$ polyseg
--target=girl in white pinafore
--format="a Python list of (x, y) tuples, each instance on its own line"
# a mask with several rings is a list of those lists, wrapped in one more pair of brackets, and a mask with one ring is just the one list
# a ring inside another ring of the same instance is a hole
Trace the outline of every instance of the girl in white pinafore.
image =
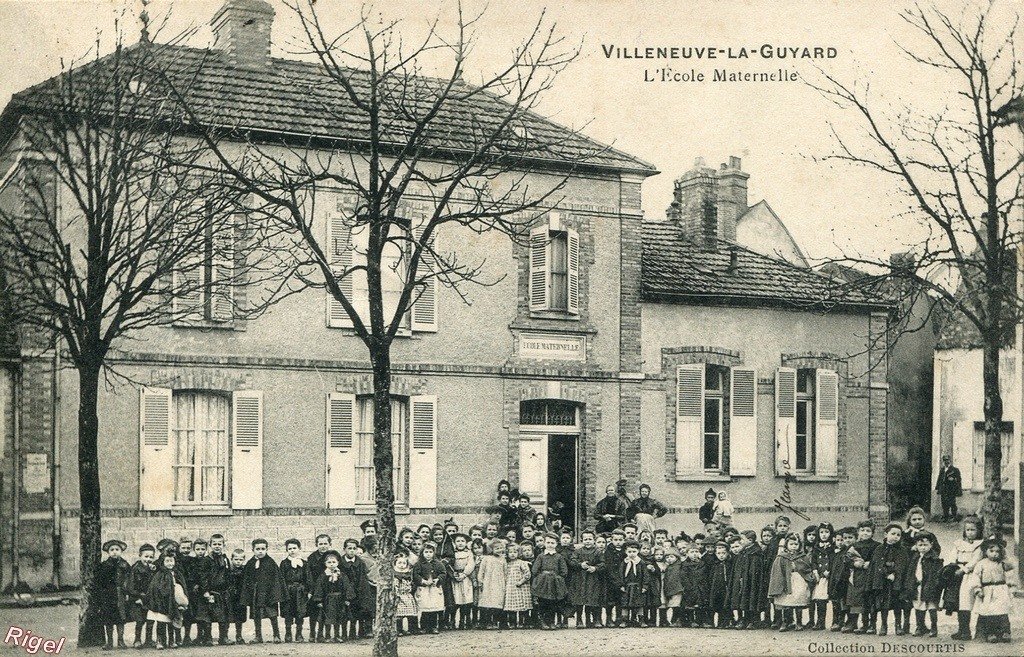
[(970, 516), (963, 519), (962, 537), (953, 544), (953, 558), (950, 563), (955, 568), (943, 594), (943, 608), (949, 613), (956, 612), (958, 619), (958, 631), (951, 636), (954, 640), (971, 640), (970, 622), (974, 599), (967, 585), (967, 579), (982, 556), (981, 547), (983, 526), (980, 517)]
[(983, 638), (990, 643), (1001, 642), (1010, 643), (1010, 629), (1009, 614), (1011, 599), (1006, 572), (1013, 568), (1005, 562), (1005, 542), (992, 536), (981, 544), (981, 550), (984, 556), (976, 565), (964, 586), (975, 598), (973, 610), (978, 614), (976, 633), (979, 639)]

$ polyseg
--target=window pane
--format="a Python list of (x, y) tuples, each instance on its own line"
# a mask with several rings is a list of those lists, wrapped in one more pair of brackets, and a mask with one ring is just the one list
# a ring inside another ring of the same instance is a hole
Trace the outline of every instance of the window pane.
[(795, 456), (796, 463), (794, 467), (798, 470), (805, 470), (808, 466), (807, 462), (808, 446), (808, 429), (810, 422), (809, 412), (811, 407), (807, 400), (798, 400), (797, 405), (796, 423), (797, 427), (796, 433)]
[(175, 502), (195, 502), (224, 503), (226, 499), (228, 433), (230, 402), (226, 396), (208, 392), (183, 392), (174, 394), (175, 469)]
[(706, 398), (705, 402), (703, 454), (703, 469), (720, 469), (719, 459), (721, 431), (721, 400), (716, 398)]
[(721, 368), (710, 365), (706, 367), (705, 376), (705, 390), (716, 391), (721, 391), (723, 388), (723, 371)]
[(550, 247), (551, 259), (550, 267), (551, 283), (551, 290), (550, 301), (552, 309), (563, 310), (567, 309), (568, 291), (568, 251), (567, 247), (568, 237), (566, 232), (551, 233), (551, 243)]
[[(361, 397), (356, 401), (358, 410), (356, 440), (357, 455), (356, 470), (356, 502), (362, 504), (373, 504), (376, 500), (376, 489), (375, 470), (373, 460), (374, 451), (373, 418), (373, 397)], [(406, 502), (406, 471), (405, 462), (407, 455), (407, 403), (402, 399), (392, 399), (392, 429), (393, 483), (396, 502)]]

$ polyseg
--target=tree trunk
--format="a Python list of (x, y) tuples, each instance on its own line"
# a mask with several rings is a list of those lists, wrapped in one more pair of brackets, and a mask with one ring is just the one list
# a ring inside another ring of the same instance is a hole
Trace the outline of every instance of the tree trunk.
[(374, 458), (376, 493), (378, 550), (376, 555), (379, 566), (377, 598), (377, 610), (374, 631), (373, 657), (397, 657), (398, 651), (396, 616), (397, 607), (393, 584), (393, 558), (396, 534), (395, 503), (393, 480), (393, 459), (391, 401), (390, 387), (391, 381), (390, 344), (382, 340), (371, 347), (371, 359), (373, 374), (374, 416)]
[(984, 469), (985, 498), (981, 509), (986, 535), (993, 534), (1001, 535), (999, 524), (999, 516), (1002, 503), (1001, 480), (1001, 449), (1003, 405), (999, 385), (1000, 336), (998, 331), (993, 331), (993, 335), (983, 336), (984, 429), (985, 436)]
[(78, 453), (80, 508), (80, 560), (81, 598), (79, 614), (78, 648), (102, 645), (104, 640), (104, 629), (97, 612), (90, 604), (96, 567), (101, 559), (102, 545), (102, 534), (100, 500), (100, 487), (97, 444), (98, 438), (98, 392), (101, 367), (97, 364), (88, 363), (79, 366)]

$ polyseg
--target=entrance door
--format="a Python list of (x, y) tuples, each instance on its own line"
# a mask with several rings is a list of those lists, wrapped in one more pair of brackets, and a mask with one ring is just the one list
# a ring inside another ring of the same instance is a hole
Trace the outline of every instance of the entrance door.
[(561, 516), (563, 525), (577, 530), (577, 435), (550, 434), (547, 441), (547, 503), (549, 508), (555, 508), (557, 503), (561, 504)]

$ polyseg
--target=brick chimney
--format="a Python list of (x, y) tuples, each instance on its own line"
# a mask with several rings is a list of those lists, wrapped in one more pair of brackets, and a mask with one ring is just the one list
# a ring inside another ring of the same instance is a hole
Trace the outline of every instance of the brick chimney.
[(740, 157), (730, 157), (728, 163), (723, 163), (718, 171), (706, 166), (704, 158), (697, 158), (694, 167), (675, 180), (674, 198), (666, 213), (669, 220), (679, 225), (685, 235), (702, 249), (717, 250), (720, 241), (734, 243), (736, 239), (736, 222), (748, 209), (747, 188), (748, 174), (742, 171)]
[(271, 30), (275, 14), (273, 7), (263, 0), (226, 0), (213, 17), (211, 24), (215, 39), (214, 48), (225, 51), (232, 66), (241, 67), (266, 67), (270, 65)]

